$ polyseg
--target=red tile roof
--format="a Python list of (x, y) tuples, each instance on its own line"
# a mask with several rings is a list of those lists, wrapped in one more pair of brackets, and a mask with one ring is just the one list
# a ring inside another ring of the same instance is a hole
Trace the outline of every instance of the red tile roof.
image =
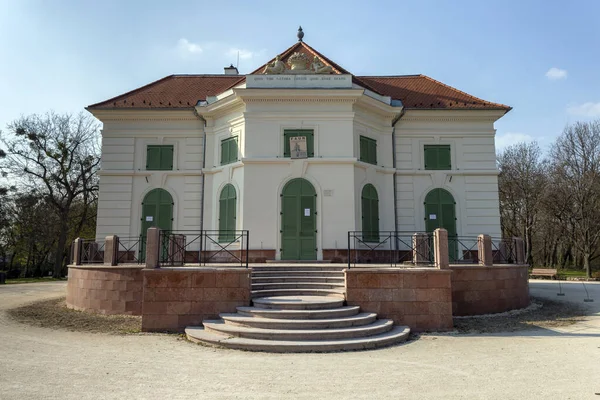
[(363, 83), (378, 93), (384, 95), (389, 96), (393, 99), (400, 100), (405, 108), (410, 109), (497, 109), (509, 111), (511, 107), (501, 104), (486, 101), (449, 86), (427, 76), (423, 75), (408, 75), (404, 76), (361, 76), (356, 78), (358, 84)]
[[(167, 108), (178, 109), (194, 107), (200, 101), (223, 92), (246, 81), (242, 75), (171, 75), (129, 92), (102, 102), (91, 105), (87, 109), (144, 109)], [(352, 76), (354, 83), (379, 94), (401, 101), (406, 109), (495, 109), (509, 111), (511, 107), (501, 104), (489, 102), (473, 96), (423, 75), (407, 75), (405, 76)], [(303, 42), (298, 42), (279, 55), (281, 61), (286, 62), (293, 53), (298, 52), (306, 54), (311, 59), (317, 55), (324, 64), (331, 66), (335, 74), (351, 74), (348, 71)], [(273, 63), (274, 58), (255, 70), (250, 74), (261, 74), (267, 64)]]
[(213, 96), (221, 93), (237, 83), (245, 81), (245, 77), (237, 75), (171, 75), (159, 80), (108, 100), (88, 106), (87, 109), (121, 109), (126, 108), (130, 109), (179, 108), (193, 108), (201, 100), (205, 100), (209, 96)]

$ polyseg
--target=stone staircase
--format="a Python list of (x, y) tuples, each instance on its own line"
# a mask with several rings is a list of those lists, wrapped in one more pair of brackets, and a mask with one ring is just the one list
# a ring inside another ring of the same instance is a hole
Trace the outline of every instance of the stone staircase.
[(344, 294), (345, 286), (343, 270), (345, 266), (303, 265), (274, 266), (270, 265), (253, 267), (252, 278), (253, 307), (237, 307), (237, 313), (220, 313), (221, 320), (203, 320), (203, 327), (189, 327), (185, 330), (187, 338), (191, 341), (242, 350), (276, 352), (322, 352), (372, 349), (406, 341), (411, 329), (404, 326), (394, 326), (392, 321), (384, 319), (378, 320), (375, 313), (361, 312), (359, 306), (344, 306)]
[(252, 298), (256, 298), (270, 296), (314, 295), (319, 296), (327, 296), (334, 295), (344, 297), (345, 287), (345, 278), (344, 273), (345, 265), (336, 265), (310, 264), (268, 265), (262, 266), (254, 266), (252, 269)]

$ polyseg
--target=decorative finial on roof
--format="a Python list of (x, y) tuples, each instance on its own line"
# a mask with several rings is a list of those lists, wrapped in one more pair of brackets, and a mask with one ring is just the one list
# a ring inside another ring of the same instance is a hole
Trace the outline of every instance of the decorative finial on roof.
[(298, 41), (302, 42), (303, 40), (304, 34), (301, 26), (299, 26), (298, 33), (297, 32)]

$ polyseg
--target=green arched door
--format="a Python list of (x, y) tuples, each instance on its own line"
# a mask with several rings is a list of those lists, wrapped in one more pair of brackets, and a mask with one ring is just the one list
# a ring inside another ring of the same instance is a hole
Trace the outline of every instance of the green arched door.
[(151, 227), (157, 227), (162, 230), (172, 230), (173, 212), (173, 200), (171, 195), (164, 189), (155, 189), (147, 193), (142, 202), (142, 213), (141, 232), (142, 236), (146, 236), (147, 229)]
[(438, 188), (430, 191), (425, 198), (425, 210), (426, 232), (432, 232), (438, 228), (442, 228), (447, 229), (449, 241), (449, 254), (451, 262), (457, 259), (457, 245), (456, 238), (457, 234), (456, 225), (456, 213), (455, 209), (456, 203), (451, 193), (443, 189)]
[(281, 255), (281, 260), (316, 260), (316, 192), (312, 184), (304, 179), (298, 178), (292, 180), (285, 185), (281, 194), (282, 204), (281, 220), (282, 218), (281, 240), (282, 244)]

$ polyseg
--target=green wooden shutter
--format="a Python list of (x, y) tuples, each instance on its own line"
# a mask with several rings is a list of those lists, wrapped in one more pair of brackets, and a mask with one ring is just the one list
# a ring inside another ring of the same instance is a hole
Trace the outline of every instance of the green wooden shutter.
[(377, 163), (377, 143), (376, 141), (372, 139), (368, 141), (368, 152), (369, 162), (376, 165)]
[(228, 184), (222, 189), (219, 201), (219, 241), (226, 242), (234, 240), (235, 236), (236, 222), (236, 191), (232, 184)]
[(171, 146), (161, 146), (160, 149), (160, 169), (163, 170), (172, 170), (173, 168), (173, 155), (174, 151), (173, 146), (169, 145)]
[(451, 170), (451, 156), (450, 145), (424, 145), (424, 166), (426, 170)]
[(307, 156), (310, 157), (314, 157), (314, 133), (315, 132), (311, 131), (306, 134), (307, 140)]
[(229, 160), (230, 162), (234, 162), (238, 160), (238, 141), (237, 137), (232, 137), (234, 138), (229, 139)]
[(438, 165), (437, 163), (438, 159), (437, 154), (437, 150), (436, 146), (425, 145), (424, 148), (424, 166), (426, 170), (431, 170), (438, 169)]
[(367, 142), (365, 137), (361, 136), (360, 137), (360, 144), (359, 149), (360, 153), (359, 156), (359, 160), (363, 162), (367, 162), (368, 147)]
[(149, 170), (158, 170), (160, 167), (160, 156), (161, 152), (159, 146), (149, 146), (151, 145), (147, 146), (147, 156), (146, 169)]
[(290, 149), (290, 137), (292, 137), (292, 132), (290, 131), (284, 131), (284, 157), (289, 157), (291, 156)]
[(367, 241), (379, 241), (379, 227), (378, 204), (378, 197), (377, 192), (374, 186), (370, 184), (366, 184), (363, 188), (361, 196), (362, 222), (363, 239)]
[(238, 160), (238, 137), (231, 137), (221, 141), (221, 165), (232, 163)]
[(226, 140), (222, 140), (221, 143), (221, 165), (224, 165), (228, 163), (229, 157), (229, 146), (227, 141)]
[(359, 146), (360, 153), (359, 157), (360, 161), (376, 165), (377, 163), (377, 141), (367, 137), (360, 136), (360, 148)]
[(445, 145), (443, 146), (439, 146), (438, 149), (438, 165), (439, 169), (444, 170), (451, 170), (451, 160), (450, 147), (449, 145)]

